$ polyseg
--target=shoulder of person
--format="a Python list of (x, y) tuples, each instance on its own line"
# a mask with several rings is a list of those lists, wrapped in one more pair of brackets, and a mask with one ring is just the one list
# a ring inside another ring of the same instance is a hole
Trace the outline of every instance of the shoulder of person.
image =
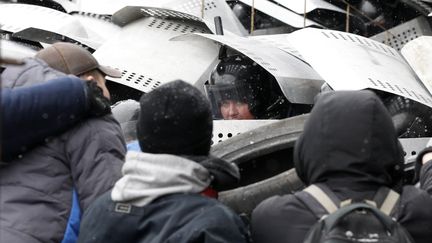
[(80, 148), (90, 141), (97, 140), (102, 144), (116, 144), (116, 146), (122, 144), (122, 148), (123, 146), (126, 151), (126, 146), (123, 135), (120, 125), (116, 119), (110, 114), (101, 117), (89, 118), (83, 120), (60, 136), (60, 139), (64, 142), (71, 144), (75, 144), (79, 148)]
[(432, 204), (432, 198), (426, 191), (416, 187), (417, 186), (411, 185), (407, 185), (402, 188), (402, 191), (400, 195), (400, 204), (402, 208), (402, 210), (416, 210), (429, 214), (432, 218), (432, 207), (428, 206)]
[(87, 136), (97, 134), (97, 133), (110, 131), (115, 133), (120, 132), (121, 134), (121, 129), (120, 125), (116, 119), (110, 114), (99, 117), (95, 117), (85, 118), (75, 126), (65, 133), (67, 133), (71, 136), (78, 136), (78, 134), (81, 136)]

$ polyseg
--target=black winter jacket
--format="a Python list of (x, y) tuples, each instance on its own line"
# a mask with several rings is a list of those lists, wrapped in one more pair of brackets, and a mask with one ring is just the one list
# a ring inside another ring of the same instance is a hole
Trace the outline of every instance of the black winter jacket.
[[(128, 152), (125, 163), (122, 169), (123, 176), (115, 185), (112, 191), (105, 194), (94, 202), (84, 214), (80, 230), (79, 243), (230, 243), (245, 243), (250, 242), (248, 231), (241, 219), (232, 211), (216, 200), (199, 194), (215, 181), (214, 177), (218, 177), (219, 183), (236, 177), (237, 172), (232, 171), (227, 162), (214, 158), (210, 158), (198, 164), (188, 158), (165, 154), (155, 154), (135, 152)], [(209, 165), (211, 169), (204, 167)]]
[(216, 200), (197, 194), (175, 194), (161, 197), (144, 207), (131, 207), (129, 213), (127, 205), (122, 211), (121, 204), (116, 203), (111, 200), (110, 193), (107, 193), (98, 199), (87, 214), (92, 215), (84, 220), (81, 226), (88, 229), (81, 231), (78, 243), (94, 243), (98, 242), (102, 243), (139, 243), (229, 243), (227, 242), (237, 243), (248, 242), (246, 236), (247, 230), (243, 223), (236, 214)]
[[(432, 189), (432, 163), (423, 167), (421, 177), (421, 189), (410, 186), (402, 186), (403, 151), (398, 139), (390, 117), (387, 111), (378, 98), (370, 91), (340, 91), (321, 94), (305, 126), (304, 131), (296, 144), (294, 155), (295, 168), (299, 176), (306, 185), (317, 183), (325, 183), (342, 201), (349, 198), (356, 199), (372, 199), (379, 187), (384, 186), (391, 188), (401, 193), (396, 218), (409, 232), (417, 243), (426, 243), (432, 240), (432, 197), (426, 192)], [(255, 243), (302, 243), (308, 231), (318, 220), (312, 212), (294, 195), (272, 197), (261, 203), (254, 211), (252, 215), (252, 235)]]

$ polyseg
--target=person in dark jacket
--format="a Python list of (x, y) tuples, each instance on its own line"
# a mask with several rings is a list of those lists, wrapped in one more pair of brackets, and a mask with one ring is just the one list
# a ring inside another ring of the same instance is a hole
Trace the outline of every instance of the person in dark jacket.
[(248, 231), (240, 218), (232, 211), (211, 197), (217, 197), (217, 191), (231, 188), (239, 178), (239, 172), (235, 165), (209, 155), (212, 131), (212, 116), (209, 103), (199, 90), (183, 81), (173, 81), (143, 95), (140, 100), (140, 111), (137, 127), (137, 135), (142, 152), (129, 151), (122, 169), (123, 177), (117, 181), (113, 189), (96, 200), (85, 213), (82, 220), (78, 242), (82, 243), (99, 242), (110, 243), (119, 242), (140, 243), (173, 242), (177, 243), (198, 242), (213, 243), (234, 242), (238, 243), (249, 242)]
[(78, 78), (72, 76), (55, 79), (46, 83), (13, 89), (3, 89), (0, 96), (1, 100), (0, 105), (1, 123), (1, 158), (3, 162), (19, 154), (22, 150), (26, 150), (41, 143), (47, 138), (58, 134), (65, 131), (80, 120), (90, 116), (97, 117), (105, 115), (110, 112), (110, 103), (108, 99), (103, 96), (102, 91), (94, 82), (86, 82)]
[[(69, 220), (74, 216), (80, 216), (76, 209), (85, 210), (98, 196), (111, 189), (120, 176), (126, 150), (120, 126), (110, 113), (101, 117), (85, 119), (58, 136), (50, 138), (42, 144), (19, 155), (19, 157), (6, 164), (2, 164), (0, 168), (0, 242), (28, 243), (69, 242), (76, 238), (77, 227), (69, 227)], [(63, 77), (67, 74), (76, 76), (89, 82), (95, 82), (102, 90), (105, 97), (109, 98), (105, 84), (105, 75), (120, 76), (118, 71), (100, 65), (88, 51), (76, 45), (68, 43), (56, 43), (38, 52), (35, 58), (24, 59), (22, 65), (16, 65), (8, 66), (2, 73), (2, 88), (24, 87), (46, 82), (54, 78)]]
[[(294, 161), (296, 172), (306, 185), (321, 183), (330, 188), (341, 201), (347, 199), (360, 200), (365, 199), (372, 200), (378, 189), (383, 186), (390, 188), (401, 194), (396, 208), (391, 215), (401, 224), (405, 227), (417, 243), (427, 243), (432, 239), (432, 199), (430, 193), (432, 186), (430, 165), (425, 166), (422, 170), (420, 181), (420, 189), (410, 185), (402, 186), (404, 162), (403, 150), (398, 140), (390, 115), (378, 97), (372, 91), (335, 91), (320, 94), (301, 135), (295, 146), (294, 155)], [(252, 214), (251, 226), (254, 243), (287, 243), (299, 243), (303, 241), (308, 231), (319, 219), (302, 201), (299, 192), (293, 195), (275, 196), (267, 199), (258, 205)]]

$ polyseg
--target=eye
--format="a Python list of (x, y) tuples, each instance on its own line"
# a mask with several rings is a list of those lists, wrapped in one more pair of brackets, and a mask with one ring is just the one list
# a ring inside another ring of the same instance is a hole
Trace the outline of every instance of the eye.
[(230, 103), (231, 102), (226, 101), (222, 101), (221, 106), (222, 107), (227, 108), (225, 107), (229, 107)]

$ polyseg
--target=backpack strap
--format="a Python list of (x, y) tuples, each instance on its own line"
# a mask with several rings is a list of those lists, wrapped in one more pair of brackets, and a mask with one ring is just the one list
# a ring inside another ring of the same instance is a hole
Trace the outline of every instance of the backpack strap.
[(376, 194), (375, 195), (373, 200), (377, 203), (377, 206), (384, 214), (389, 215), (394, 211), (395, 207), (399, 200), (400, 196), (398, 193), (391, 189), (386, 187), (380, 187)]
[[(327, 213), (330, 214), (334, 212), (338, 209), (338, 204), (339, 206), (340, 202), (336, 197), (337, 202), (334, 202), (335, 198), (331, 199), (328, 194), (317, 185), (311, 184), (313, 185), (311, 185), (302, 191), (304, 191), (311, 195), (317, 202), (319, 202), (324, 209), (326, 209)], [(319, 186), (323, 186), (325, 185), (321, 185)]]

